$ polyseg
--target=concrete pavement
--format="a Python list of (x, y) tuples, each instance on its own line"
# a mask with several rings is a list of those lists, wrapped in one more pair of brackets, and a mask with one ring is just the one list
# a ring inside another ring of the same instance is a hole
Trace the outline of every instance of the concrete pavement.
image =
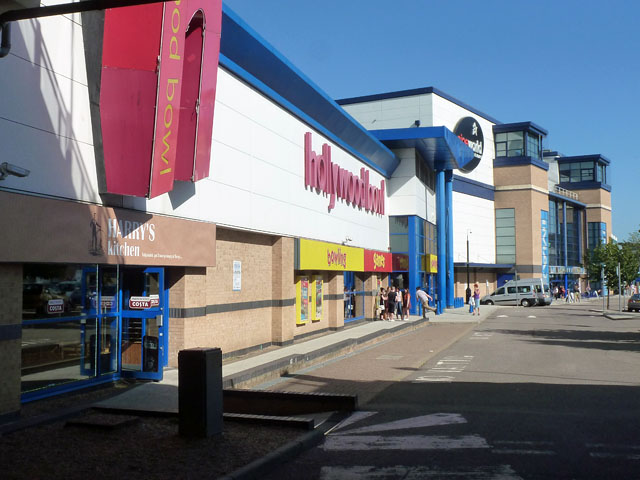
[[(366, 322), (315, 338), (240, 360), (223, 364), (223, 384), (225, 388), (239, 387), (244, 388), (271, 381), (280, 377), (355, 351), (380, 342), (388, 338), (422, 328), (430, 324), (477, 324), (501, 307), (482, 305), (479, 316), (470, 315), (467, 306), (456, 309), (449, 309), (440, 315), (429, 314), (427, 321), (415, 315), (404, 321), (378, 321)], [(164, 379), (159, 382), (143, 383), (115, 397), (97, 404), (98, 407), (126, 410), (172, 413), (178, 413), (178, 370), (174, 368), (164, 369)], [(458, 330), (447, 333), (443, 330), (440, 334), (457, 336)], [(453, 339), (443, 338), (441, 342), (450, 343)]]

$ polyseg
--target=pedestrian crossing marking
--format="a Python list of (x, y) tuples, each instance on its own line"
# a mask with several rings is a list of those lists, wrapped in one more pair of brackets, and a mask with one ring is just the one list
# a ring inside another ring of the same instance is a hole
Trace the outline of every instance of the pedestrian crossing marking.
[(353, 429), (345, 433), (349, 434), (381, 432), (386, 431), (411, 429), (428, 427), (467, 423), (466, 419), (461, 414), (441, 413), (435, 413), (421, 416), (406, 418), (390, 422)]

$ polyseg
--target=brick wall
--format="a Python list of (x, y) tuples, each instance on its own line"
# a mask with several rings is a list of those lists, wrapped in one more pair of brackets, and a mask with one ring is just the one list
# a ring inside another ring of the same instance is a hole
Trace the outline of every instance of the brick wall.
[(18, 412), (20, 408), (21, 360), (21, 323), (22, 301), (22, 266), (14, 264), (0, 264), (0, 297), (2, 301), (0, 305), (0, 372), (0, 417)]
[[(177, 353), (182, 349), (196, 347), (220, 347), (224, 355), (269, 344), (291, 341), (295, 333), (295, 286), (293, 278), (294, 244), (293, 239), (232, 230), (218, 227), (216, 242), (216, 266), (204, 268), (172, 268), (169, 273), (170, 303), (173, 314), (169, 326), (169, 365), (177, 366)], [(233, 291), (233, 261), (241, 261), (241, 287), (239, 291)]]

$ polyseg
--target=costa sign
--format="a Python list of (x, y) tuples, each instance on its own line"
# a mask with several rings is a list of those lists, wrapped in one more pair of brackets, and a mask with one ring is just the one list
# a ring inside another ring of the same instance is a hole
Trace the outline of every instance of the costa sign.
[(310, 187), (322, 192), (330, 197), (328, 209), (332, 210), (335, 206), (336, 198), (340, 198), (353, 205), (373, 213), (384, 215), (385, 209), (385, 183), (384, 179), (380, 181), (380, 187), (375, 187), (369, 183), (369, 170), (361, 167), (359, 176), (333, 163), (331, 159), (331, 147), (326, 143), (322, 145), (322, 154), (317, 154), (312, 148), (312, 133), (306, 132), (304, 140), (305, 166), (305, 187)]
[(472, 149), (474, 153), (474, 157), (472, 161), (466, 164), (464, 168), (460, 168), (460, 170), (466, 173), (470, 172), (475, 169), (480, 162), (483, 154), (484, 144), (484, 138), (482, 130), (476, 119), (472, 117), (465, 117), (458, 121), (454, 130), (454, 134), (457, 135), (460, 140)]
[[(86, 56), (101, 55), (101, 64), (88, 58), (89, 83), (99, 87), (91, 90), (92, 116), (95, 124), (100, 126), (95, 144), (101, 192), (152, 198), (172, 190), (174, 180), (196, 181), (208, 176), (210, 157), (221, 26), (221, 0), (177, 0), (160, 3), (105, 10), (103, 25), (101, 42), (87, 35)], [(96, 44), (102, 44), (102, 51), (96, 50)]]

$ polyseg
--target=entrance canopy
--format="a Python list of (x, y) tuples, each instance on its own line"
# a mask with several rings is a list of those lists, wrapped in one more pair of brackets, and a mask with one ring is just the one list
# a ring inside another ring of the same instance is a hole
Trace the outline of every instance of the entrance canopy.
[(432, 170), (451, 170), (463, 168), (474, 159), (474, 151), (464, 143), (451, 131), (442, 125), (437, 127), (417, 127), (397, 129), (375, 130), (369, 131), (389, 149), (408, 148), (415, 148), (421, 155)]

